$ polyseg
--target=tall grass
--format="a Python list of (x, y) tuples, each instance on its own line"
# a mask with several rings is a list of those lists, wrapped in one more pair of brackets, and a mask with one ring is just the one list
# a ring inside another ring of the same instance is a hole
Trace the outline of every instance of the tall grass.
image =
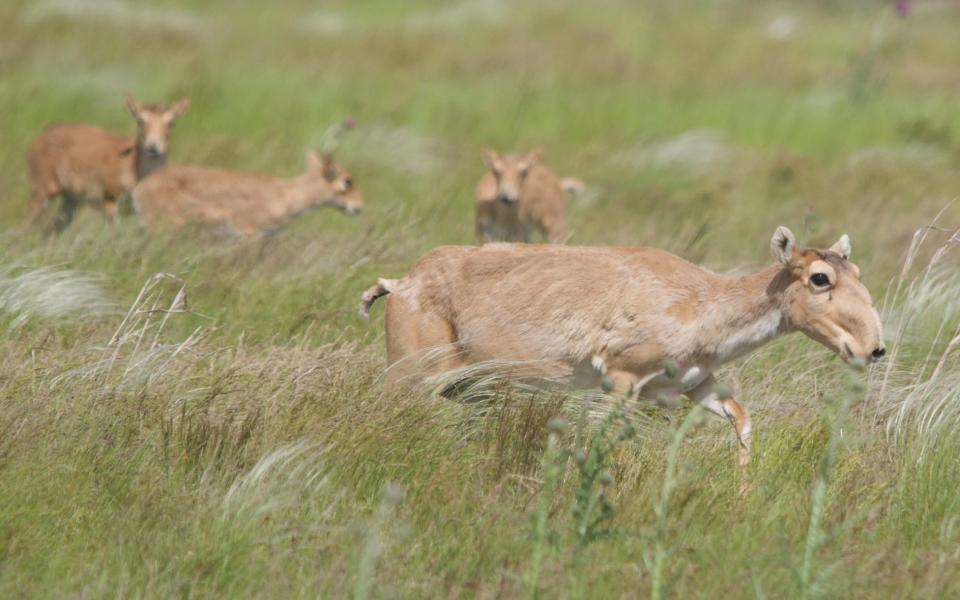
[(840, 400), (834, 399), (835, 409), (829, 412), (827, 416), (828, 442), (816, 474), (811, 499), (810, 514), (800, 574), (801, 593), (804, 599), (815, 597), (822, 593), (825, 567), (816, 565), (816, 554), (820, 546), (824, 541), (823, 521), (827, 503), (827, 497), (832, 473), (840, 454), (844, 429), (848, 424), (849, 413), (856, 403), (860, 400), (865, 389), (865, 384), (860, 377), (866, 366), (861, 360), (851, 361), (851, 370), (857, 374), (852, 375), (846, 390), (842, 390)]
[(668, 515), (671, 499), (678, 482), (678, 470), (677, 465), (680, 448), (689, 431), (703, 419), (703, 408), (697, 405), (688, 414), (674, 433), (667, 456), (661, 494), (655, 509), (656, 521), (652, 555), (646, 559), (651, 579), (651, 589), (650, 596), (652, 600), (661, 600), (666, 596), (665, 570), (667, 566), (668, 559), (667, 541)]
[[(960, 231), (929, 226), (916, 231), (907, 250), (902, 269), (885, 300), (885, 304), (900, 300), (902, 306), (886, 320), (892, 327), (896, 342), (889, 360), (886, 364), (877, 400), (877, 411), (887, 417), (887, 432), (900, 441), (918, 444), (918, 450), (922, 455), (929, 446), (936, 444), (941, 434), (950, 432), (960, 417), (955, 391), (958, 373), (954, 367), (957, 363), (956, 351), (960, 341), (960, 306), (956, 292), (960, 283), (953, 268), (945, 266), (960, 244)], [(936, 243), (931, 237), (941, 239), (927, 254), (926, 262), (918, 261), (926, 247)], [(892, 382), (899, 384), (891, 388)]]
[[(162, 2), (0, 2), (0, 112), (0, 190), (0, 597), (523, 597), (743, 597), (954, 597), (960, 595), (960, 475), (957, 242), (959, 170), (953, 68), (960, 48), (955, 7), (935, 2), (896, 25), (896, 52), (876, 52), (867, 71), (849, 61), (862, 50), (887, 3), (760, 5), (701, 2), (661, 3), (433, 2), (275, 3), (175, 0)], [(740, 494), (733, 435), (727, 423), (711, 423), (674, 438), (681, 413), (643, 404), (624, 408), (637, 434), (616, 444), (583, 478), (575, 459), (550, 470), (550, 419), (578, 422), (584, 405), (584, 437), (554, 432), (556, 448), (584, 449), (610, 413), (606, 404), (567, 392), (510, 386), (476, 366), (474, 402), (439, 397), (433, 390), (385, 391), (382, 309), (367, 324), (355, 316), (356, 299), (378, 277), (399, 277), (432, 246), (473, 241), (472, 190), (483, 171), (478, 149), (520, 150), (539, 145), (557, 172), (583, 178), (596, 197), (569, 204), (574, 244), (657, 245), (721, 271), (765, 265), (769, 235), (780, 223), (805, 230), (805, 241), (820, 247), (849, 232), (865, 282), (882, 308), (889, 357), (866, 373), (866, 397), (838, 421), (831, 403), (849, 385), (846, 370), (829, 352), (800, 336), (786, 337), (717, 373), (752, 411), (754, 432), (749, 494)], [(108, 227), (93, 210), (82, 210), (64, 235), (48, 238), (22, 227), (29, 193), (23, 158), (32, 139), (51, 121), (79, 121), (130, 133), (136, 127), (121, 105), (125, 92), (160, 101), (189, 94), (194, 104), (175, 132), (169, 160), (289, 175), (301, 171), (304, 149), (321, 144), (329, 124), (353, 115), (359, 127), (336, 150), (366, 196), (368, 210), (353, 220), (331, 211), (314, 211), (266, 241), (224, 240), (201, 228), (146, 233), (130, 218)], [(644, 559), (658, 538), (666, 558), (658, 567)], [(856, 89), (869, 91), (868, 103), (850, 99)]]

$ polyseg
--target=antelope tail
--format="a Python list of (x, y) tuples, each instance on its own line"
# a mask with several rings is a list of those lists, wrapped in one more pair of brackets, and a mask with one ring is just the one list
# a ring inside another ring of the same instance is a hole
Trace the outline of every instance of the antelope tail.
[(393, 290), (397, 283), (397, 280), (379, 278), (377, 284), (369, 288), (362, 295), (359, 310), (360, 316), (364, 319), (368, 319), (371, 308), (375, 301), (381, 297), (390, 294)]

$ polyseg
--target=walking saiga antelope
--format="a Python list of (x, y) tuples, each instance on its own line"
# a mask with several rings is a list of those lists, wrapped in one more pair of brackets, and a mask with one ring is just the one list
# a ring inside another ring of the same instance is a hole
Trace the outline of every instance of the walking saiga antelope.
[(243, 235), (265, 234), (277, 229), (310, 208), (327, 205), (339, 208), (348, 214), (357, 214), (363, 207), (363, 197), (349, 173), (328, 154), (321, 156), (309, 151), (305, 173), (290, 179), (280, 179), (261, 174), (222, 170), (197, 166), (174, 165), (161, 169), (135, 187), (133, 194), (133, 207), (145, 224), (150, 225), (160, 222), (181, 225), (192, 221), (225, 226), (235, 233)]
[(132, 190), (135, 184), (166, 162), (172, 123), (189, 109), (189, 99), (185, 98), (170, 106), (158, 104), (142, 104), (130, 96), (126, 98), (127, 108), (137, 121), (138, 127), (136, 137), (117, 134), (86, 124), (60, 124), (49, 127), (32, 144), (28, 157), (29, 175), (32, 188), (29, 222), (36, 222), (54, 196), (62, 196), (61, 208), (54, 221), (55, 230), (61, 231), (69, 224), (80, 201), (91, 201), (99, 204), (108, 220), (116, 220), (118, 200)]
[(546, 240), (553, 243), (562, 243), (566, 237), (566, 191), (573, 194), (583, 192), (583, 182), (574, 178), (559, 179), (542, 161), (542, 150), (537, 149), (523, 155), (499, 154), (492, 150), (483, 150), (482, 157), (489, 170), (479, 181), (475, 190), (476, 220), (476, 233), (482, 243), (499, 241), (529, 242), (534, 229), (538, 229)]
[[(361, 312), (365, 317), (377, 298), (389, 294), (386, 307), (387, 385), (417, 373), (434, 374), (489, 360), (520, 361), (552, 376), (565, 375), (572, 384), (598, 385), (604, 373), (613, 381), (615, 391), (652, 399), (671, 391), (682, 393), (733, 424), (740, 448), (739, 463), (746, 466), (750, 459), (751, 420), (743, 404), (718, 392), (713, 373), (720, 365), (741, 356), (780, 335), (798, 330), (838, 353), (845, 361), (854, 358), (876, 361), (884, 355), (880, 320), (856, 265), (850, 261), (851, 245), (846, 234), (828, 250), (799, 249), (789, 228), (779, 227), (770, 241), (776, 264), (749, 276), (717, 276), (666, 251), (650, 248), (491, 244), (479, 247), (447, 246), (430, 251), (404, 279), (382, 279), (362, 296)], [(667, 375), (664, 364), (675, 361), (681, 367), (676, 377)], [(585, 372), (589, 380), (575, 380)]]

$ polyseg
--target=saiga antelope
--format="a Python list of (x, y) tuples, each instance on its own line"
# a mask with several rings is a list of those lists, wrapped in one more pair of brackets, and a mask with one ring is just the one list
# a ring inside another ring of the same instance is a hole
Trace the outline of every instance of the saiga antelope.
[(165, 163), (173, 123), (189, 109), (189, 100), (185, 98), (170, 106), (158, 104), (143, 104), (131, 97), (126, 97), (127, 108), (137, 121), (138, 129), (135, 137), (112, 133), (93, 126), (82, 124), (61, 124), (50, 126), (32, 144), (28, 157), (29, 174), (32, 190), (28, 220), (35, 223), (54, 197), (60, 196), (62, 200), (60, 209), (54, 220), (54, 228), (60, 232), (69, 224), (79, 203), (83, 201), (91, 201), (99, 204), (108, 220), (116, 220), (118, 200), (130, 192), (136, 183)]
[[(716, 275), (667, 252), (653, 248), (592, 247), (510, 244), (440, 247), (426, 254), (403, 279), (381, 279), (361, 297), (361, 314), (366, 315), (377, 298), (389, 294), (386, 307), (387, 385), (395, 384), (403, 378), (440, 373), (482, 361), (503, 359), (535, 365), (543, 374), (567, 376), (572, 384), (597, 386), (604, 374), (612, 380), (615, 392), (656, 399), (663, 392), (679, 392), (733, 423), (739, 446), (739, 463), (746, 466), (750, 459), (751, 420), (745, 407), (738, 400), (719, 395), (713, 373), (718, 367), (783, 334), (799, 331), (837, 352), (845, 361), (854, 358), (876, 361), (884, 355), (880, 320), (856, 265), (849, 260), (851, 247), (846, 234), (828, 250), (799, 249), (789, 228), (778, 227), (769, 245), (777, 263), (747, 277)], [(665, 366), (668, 359), (681, 366), (677, 377), (667, 376)]]
[(499, 241), (528, 242), (534, 230), (538, 230), (547, 241), (560, 244), (567, 237), (566, 216), (567, 193), (574, 194), (582, 192), (584, 187), (580, 180), (573, 178), (560, 179), (542, 161), (542, 149), (537, 149), (522, 155), (502, 154), (488, 149), (482, 151), (483, 159), (489, 170), (480, 180), (475, 188), (476, 234), (482, 243)]
[(147, 226), (162, 222), (181, 226), (190, 221), (225, 226), (235, 233), (243, 235), (263, 234), (277, 229), (305, 211), (318, 206), (334, 206), (349, 214), (357, 214), (363, 207), (363, 197), (349, 173), (328, 154), (321, 156), (309, 151), (306, 158), (307, 167), (305, 173), (290, 179), (281, 179), (256, 173), (230, 171), (197, 166), (175, 165), (161, 169), (135, 187), (133, 194), (133, 208)]

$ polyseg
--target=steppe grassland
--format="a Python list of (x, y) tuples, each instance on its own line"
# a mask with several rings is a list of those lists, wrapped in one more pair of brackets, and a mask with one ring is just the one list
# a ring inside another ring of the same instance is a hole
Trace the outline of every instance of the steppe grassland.
[[(934, 221), (946, 230), (960, 225), (956, 82), (960, 12), (936, 2), (901, 21), (883, 4), (627, 3), (386, 2), (276, 3), (17, 0), (0, 5), (0, 135), (0, 257), (0, 570), (0, 595), (17, 596), (289, 596), (512, 597), (528, 594), (549, 417), (578, 418), (575, 398), (501, 391), (491, 403), (470, 404), (382, 392), (382, 308), (368, 325), (356, 317), (357, 296), (379, 275), (399, 276), (425, 251), (439, 244), (473, 242), (471, 190), (482, 169), (478, 149), (544, 147), (551, 166), (589, 182), (592, 192), (570, 207), (574, 243), (659, 245), (720, 271), (742, 271), (768, 264), (767, 242), (776, 225), (789, 224), (805, 243), (825, 246), (847, 231), (868, 286), (884, 309), (891, 360), (870, 370), (866, 394), (835, 429), (840, 398), (860, 395), (840, 361), (800, 336), (786, 338), (723, 371), (755, 417), (753, 492), (740, 497), (729, 425), (714, 422), (693, 432), (683, 447), (665, 538), (667, 591), (676, 597), (943, 597), (960, 594), (960, 476), (957, 398), (960, 369), (951, 343), (960, 321), (959, 284), (949, 231), (934, 230), (911, 251), (915, 231)], [(131, 218), (110, 229), (90, 210), (58, 239), (21, 228), (28, 197), (24, 160), (29, 141), (50, 121), (84, 121), (132, 132), (121, 98), (128, 92), (159, 101), (190, 95), (194, 105), (175, 130), (170, 160), (293, 175), (330, 125), (349, 115), (360, 123), (337, 150), (368, 198), (359, 218), (317, 210), (268, 240), (215, 239), (199, 228), (144, 235)], [(646, 596), (652, 586), (649, 553), (670, 441), (687, 408), (642, 411), (639, 437), (618, 447), (610, 466), (617, 535), (576, 550), (571, 509), (578, 478), (572, 466), (551, 498), (545, 558), (537, 583), (544, 597)], [(827, 479), (819, 469), (832, 437), (841, 441)], [(823, 503), (813, 500), (816, 481), (830, 482)], [(825, 512), (812, 536), (810, 514), (819, 505)]]

